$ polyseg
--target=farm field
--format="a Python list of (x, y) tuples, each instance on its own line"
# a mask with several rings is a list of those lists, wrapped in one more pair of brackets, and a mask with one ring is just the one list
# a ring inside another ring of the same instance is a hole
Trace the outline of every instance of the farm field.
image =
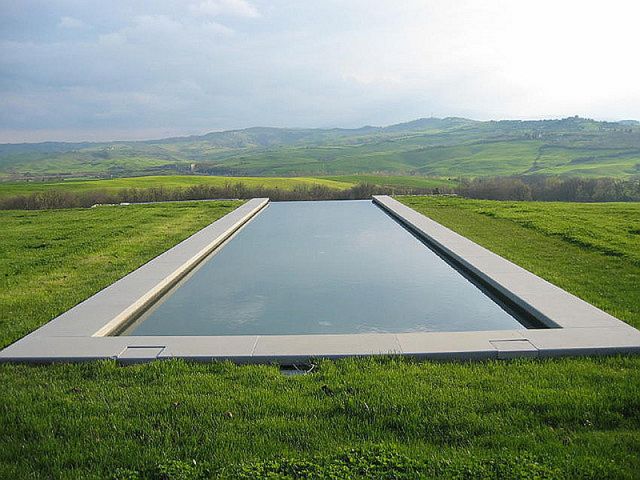
[(344, 190), (361, 183), (366, 183), (386, 187), (425, 189), (440, 187), (455, 187), (456, 180), (443, 178), (414, 176), (356, 175), (326, 177), (237, 177), (194, 175), (164, 175), (162, 176), (148, 176), (107, 179), (79, 180), (70, 180), (47, 182), (30, 181), (26, 182), (0, 182), (0, 198), (18, 195), (25, 195), (53, 190), (78, 193), (100, 190), (105, 191), (115, 191), (131, 188), (148, 188), (159, 187), (172, 189), (200, 185), (223, 186), (227, 184), (241, 183), (250, 188), (254, 187), (277, 188), (285, 190), (291, 190), (297, 187), (312, 186), (322, 186), (338, 190)]
[(454, 179), (436, 177), (412, 176), (398, 176), (355, 174), (355, 175), (341, 175), (335, 176), (319, 177), (325, 179), (340, 182), (349, 182), (353, 184), (366, 183), (387, 187), (426, 189), (430, 189), (440, 187), (454, 188), (458, 182)]
[[(391, 359), (356, 359), (320, 362), (310, 375), (283, 376), (275, 366), (238, 366), (227, 363), (199, 364), (171, 361), (122, 368), (113, 362), (44, 366), (0, 365), (0, 478), (255, 478), (270, 475), (274, 478), (484, 478), (636, 478), (640, 467), (640, 357), (609, 357), (449, 364)], [(235, 202), (196, 202), (190, 203), (40, 211), (0, 211), (0, 226), (5, 234), (1, 245), (0, 345), (5, 346), (236, 206)], [(401, 201), (637, 327), (640, 323), (640, 268), (637, 257), (637, 232), (640, 204), (590, 204), (493, 202), (434, 197), (401, 197)]]
[(27, 195), (33, 193), (54, 190), (73, 192), (82, 192), (99, 190), (114, 191), (130, 188), (151, 188), (155, 187), (172, 188), (182, 188), (197, 185), (225, 186), (225, 184), (242, 183), (249, 187), (255, 187), (278, 188), (290, 190), (298, 186), (306, 186), (321, 185), (329, 188), (344, 189), (351, 187), (353, 183), (346, 181), (327, 179), (303, 177), (287, 178), (279, 177), (237, 177), (182, 175), (168, 175), (166, 176), (152, 176), (91, 180), (71, 180), (51, 182), (22, 182), (0, 183), (0, 198), (15, 195)]

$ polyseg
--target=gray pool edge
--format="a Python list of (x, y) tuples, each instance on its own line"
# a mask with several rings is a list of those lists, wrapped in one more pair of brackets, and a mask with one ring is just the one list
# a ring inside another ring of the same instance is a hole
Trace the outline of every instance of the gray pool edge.
[(252, 199), (118, 281), (1, 351), (0, 362), (44, 363), (88, 361), (102, 359), (115, 359), (124, 364), (143, 362), (156, 359), (179, 358), (200, 361), (230, 360), (239, 363), (307, 363), (316, 358), (336, 358), (382, 354), (395, 354), (435, 360), (475, 360), (627, 353), (640, 353), (640, 334), (638, 330), (467, 239), (388, 196), (374, 196), (372, 201), (415, 233), (547, 325), (559, 328), (518, 330), (384, 334), (223, 336), (106, 336), (139, 310), (154, 301), (267, 205), (269, 199)]

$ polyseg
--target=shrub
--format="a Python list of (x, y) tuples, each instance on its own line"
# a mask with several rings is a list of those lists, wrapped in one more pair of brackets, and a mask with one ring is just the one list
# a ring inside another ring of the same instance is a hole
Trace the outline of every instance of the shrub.
[(461, 180), (457, 192), (462, 196), (469, 198), (496, 200), (567, 201), (586, 202), (640, 201), (640, 179), (591, 178), (568, 178), (541, 176), (514, 176), (512, 177), (492, 177)]

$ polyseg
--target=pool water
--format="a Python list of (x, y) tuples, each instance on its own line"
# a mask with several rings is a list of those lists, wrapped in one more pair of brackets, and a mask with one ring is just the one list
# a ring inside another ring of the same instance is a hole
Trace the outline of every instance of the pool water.
[(316, 201), (271, 203), (260, 213), (127, 329), (124, 335), (252, 335), (341, 334), (383, 332), (389, 333), (516, 329), (525, 327), (480, 288), (441, 258), (416, 237), (370, 201)]

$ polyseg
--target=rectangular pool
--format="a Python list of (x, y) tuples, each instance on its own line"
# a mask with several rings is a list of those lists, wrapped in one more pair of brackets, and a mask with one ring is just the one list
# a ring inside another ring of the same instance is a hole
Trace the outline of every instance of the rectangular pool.
[(315, 201), (311, 202), (286, 202), (270, 204), (123, 331), (121, 335), (146, 336), (302, 335), (309, 334), (394, 333), (525, 329), (526, 320), (519, 316), (503, 301), (472, 278), (456, 269), (371, 201)]

